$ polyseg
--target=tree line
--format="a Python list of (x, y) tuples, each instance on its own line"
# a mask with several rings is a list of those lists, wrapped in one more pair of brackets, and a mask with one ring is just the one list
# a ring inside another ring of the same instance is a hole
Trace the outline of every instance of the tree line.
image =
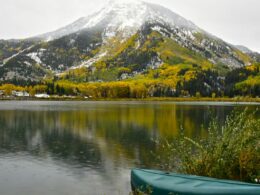
[(75, 82), (67, 80), (60, 80), (56, 78), (52, 80), (45, 81), (37, 83), (33, 82), (31, 84), (27, 82), (22, 85), (18, 85), (19, 81), (13, 82), (15, 84), (3, 84), (0, 86), (0, 90), (4, 91), (5, 95), (10, 95), (13, 90), (20, 91), (27, 91), (32, 96), (38, 93), (45, 93), (51, 95), (57, 95), (61, 96), (65, 95), (80, 96), (84, 96), (96, 98), (136, 98), (159, 97), (226, 97), (245, 96), (256, 97), (260, 96), (260, 73), (259, 66), (254, 66), (250, 67), (237, 69), (231, 71), (224, 77), (220, 77), (217, 71), (211, 70), (198, 71), (194, 73), (194, 77), (188, 80), (183, 79), (176, 82), (169, 79), (154, 79), (143, 77), (140, 79), (132, 79), (119, 81), (103, 82)]

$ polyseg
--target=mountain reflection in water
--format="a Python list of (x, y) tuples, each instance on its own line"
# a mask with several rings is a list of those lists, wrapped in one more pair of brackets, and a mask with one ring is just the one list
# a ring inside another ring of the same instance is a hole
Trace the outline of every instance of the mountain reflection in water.
[[(210, 120), (210, 112), (217, 116), (220, 124), (223, 124), (225, 117), (236, 106), (228, 104), (213, 104), (203, 103), (195, 104), (184, 103), (177, 104), (173, 103), (137, 102), (0, 102), (0, 194), (10, 195), (17, 194), (23, 195), (40, 194), (126, 194), (130, 191), (129, 174), (132, 167), (139, 167), (152, 168), (155, 162), (151, 152), (156, 149), (154, 141), (160, 137), (169, 139), (178, 135), (182, 126), (187, 136), (194, 137), (207, 136), (206, 131), (201, 130), (201, 125), (207, 126)], [(258, 106), (249, 106), (253, 109)]]

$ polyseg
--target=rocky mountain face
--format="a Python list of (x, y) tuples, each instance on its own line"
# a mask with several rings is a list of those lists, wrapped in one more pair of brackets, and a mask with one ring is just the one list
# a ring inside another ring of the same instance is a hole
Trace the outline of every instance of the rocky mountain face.
[[(5, 82), (14, 80), (33, 81), (39, 81), (45, 78), (56, 76), (60, 76), (83, 68), (87, 70), (87, 75), (84, 81), (111, 80), (125, 79), (139, 74), (143, 74), (150, 69), (156, 69), (166, 64), (172, 66), (181, 64), (194, 66), (193, 67), (221, 69), (233, 69), (243, 67), (251, 64), (260, 59), (258, 55), (246, 52), (242, 49), (234, 46), (212, 35), (201, 29), (191, 22), (180, 16), (168, 9), (160, 6), (136, 0), (126, 1), (113, 0), (98, 12), (90, 16), (84, 17), (65, 27), (55, 31), (24, 40), (0, 40), (0, 81)], [(103, 73), (107, 76), (99, 76)]]

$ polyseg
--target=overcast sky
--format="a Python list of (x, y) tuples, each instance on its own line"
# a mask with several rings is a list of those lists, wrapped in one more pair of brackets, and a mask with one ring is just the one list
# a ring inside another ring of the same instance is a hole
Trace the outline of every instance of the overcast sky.
[[(147, 1), (163, 5), (168, 8), (190, 20), (203, 29), (233, 44), (239, 44), (244, 45), (256, 51), (260, 52), (260, 0), (145, 0)], [(54, 30), (72, 22), (80, 17), (88, 15), (100, 9), (109, 0), (6, 0), (0, 0), (1, 4), (0, 9), (0, 39), (24, 38)]]

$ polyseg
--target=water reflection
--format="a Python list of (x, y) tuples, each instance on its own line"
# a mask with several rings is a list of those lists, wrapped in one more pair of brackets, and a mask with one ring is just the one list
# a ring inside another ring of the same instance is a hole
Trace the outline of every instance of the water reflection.
[[(152, 140), (161, 137), (171, 138), (178, 135), (181, 125), (185, 130), (186, 134), (191, 137), (200, 136), (206, 136), (206, 132), (199, 130), (202, 124), (207, 126), (211, 112), (218, 116), (219, 122), (223, 123), (225, 116), (235, 107), (230, 105), (199, 105), (164, 103), (128, 103), (124, 102), (116, 103), (99, 102), (95, 103), (72, 102), (1, 102), (0, 108), (0, 194), (36, 194), (81, 194), (126, 194), (129, 190), (129, 168), (136, 166), (149, 167), (153, 166), (153, 157), (150, 152), (156, 148)], [(20, 182), (16, 178), (20, 178), (24, 182)], [(12, 185), (7, 185), (10, 181)]]

